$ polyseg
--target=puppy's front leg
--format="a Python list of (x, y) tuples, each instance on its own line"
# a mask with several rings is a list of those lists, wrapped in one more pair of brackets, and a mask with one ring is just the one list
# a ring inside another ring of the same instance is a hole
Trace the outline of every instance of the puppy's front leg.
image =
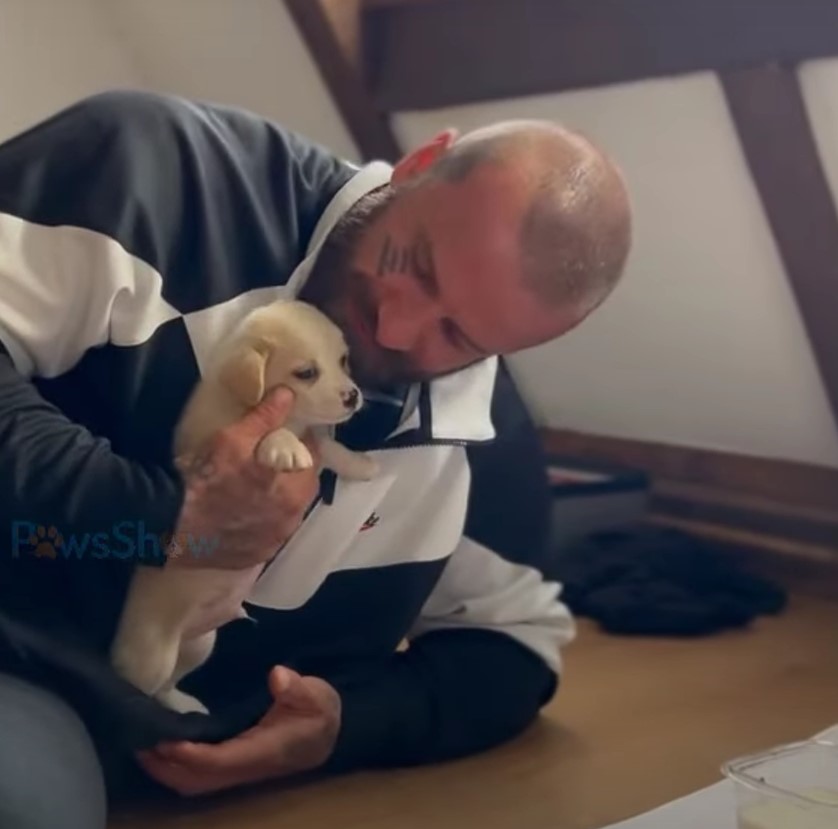
[(375, 459), (369, 455), (350, 450), (327, 435), (318, 435), (317, 440), (318, 447), (322, 460), (323, 466), (332, 470), (340, 476), (355, 480), (370, 480), (378, 474), (379, 466)]
[(149, 696), (154, 696), (169, 683), (177, 663), (180, 644), (180, 638), (177, 632), (157, 623), (157, 619), (151, 618), (140, 620), (141, 627), (122, 628), (115, 639), (111, 654), (111, 663), (115, 671), (124, 679)]
[(267, 435), (260, 443), (257, 449), (257, 460), (261, 463), (281, 471), (307, 469), (313, 467), (313, 459), (309, 450), (295, 434), (288, 429), (282, 428)]
[(214, 648), (216, 640), (216, 630), (207, 633), (191, 639), (181, 641), (178, 659), (170, 681), (156, 694), (158, 700), (171, 709), (181, 713), (197, 712), (205, 714), (209, 713), (206, 707), (199, 700), (177, 688), (177, 683), (186, 676), (206, 662)]

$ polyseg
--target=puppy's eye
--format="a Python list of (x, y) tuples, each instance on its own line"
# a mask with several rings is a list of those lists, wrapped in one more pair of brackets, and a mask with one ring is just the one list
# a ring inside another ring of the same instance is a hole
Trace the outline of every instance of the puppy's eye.
[(311, 366), (294, 370), (293, 375), (298, 379), (311, 382), (317, 379), (319, 375), (319, 372), (316, 366)]
[(349, 358), (348, 354), (344, 354), (341, 358), (340, 365), (343, 370), (347, 370), (349, 365)]

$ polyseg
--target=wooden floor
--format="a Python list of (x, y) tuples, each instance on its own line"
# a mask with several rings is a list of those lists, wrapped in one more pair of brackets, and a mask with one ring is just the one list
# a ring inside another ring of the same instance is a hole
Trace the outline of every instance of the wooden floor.
[(579, 639), (567, 654), (568, 680), (542, 720), (523, 737), (496, 751), (461, 762), (404, 772), (354, 775), (283, 792), (263, 790), (179, 808), (174, 814), (124, 818), (112, 823), (113, 829), (266, 829), (280, 826), (284, 829), (464, 829), (507, 829), (517, 822), (527, 829), (597, 829), (719, 780), (719, 766), (726, 758), (816, 733), (838, 722), (838, 604), (810, 598), (794, 598), (783, 617), (758, 621), (754, 628), (692, 642), (612, 638), (583, 623)]

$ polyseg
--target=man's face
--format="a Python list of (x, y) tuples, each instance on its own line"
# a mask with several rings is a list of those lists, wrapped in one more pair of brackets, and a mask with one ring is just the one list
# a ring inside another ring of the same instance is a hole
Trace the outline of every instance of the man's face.
[(407, 191), (390, 191), (364, 220), (358, 232), (343, 247), (323, 252), (301, 297), (316, 304), (342, 328), (350, 346), (353, 377), (365, 387), (378, 387), (430, 379), (454, 372), (486, 357), (518, 351), (556, 337), (577, 323), (567, 311), (547, 310), (521, 283), (519, 228), (526, 202), (523, 194), (503, 181), (477, 181), (468, 186), (443, 184)]

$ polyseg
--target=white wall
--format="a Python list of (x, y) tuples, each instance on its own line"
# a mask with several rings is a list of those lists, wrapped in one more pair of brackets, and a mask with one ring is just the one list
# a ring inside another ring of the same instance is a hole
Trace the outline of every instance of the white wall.
[[(491, 121), (519, 117), (550, 117), (582, 130), (607, 148), (624, 169), (632, 192), (636, 221), (635, 247), (624, 283), (604, 306), (578, 330), (554, 343), (518, 356), (512, 366), (542, 424), (602, 434), (681, 444), (838, 466), (838, 437), (805, 332), (716, 79), (711, 73), (420, 113), (400, 113), (396, 120), (397, 131), (406, 147), (451, 124), (465, 131)], [(838, 107), (834, 96), (838, 75), (811, 73), (810, 91), (826, 111), (821, 120), (833, 153), (833, 175), (838, 184)]]
[(285, 124), (351, 160), (358, 160), (358, 151), (281, 0), (0, 0), (0, 140), (7, 138), (85, 95), (111, 88), (145, 88), (241, 106)]
[(834, 193), (838, 195), (838, 59), (807, 62), (800, 67), (799, 76), (810, 119), (826, 174)]
[(143, 85), (142, 73), (130, 50), (126, 49), (109, 26), (110, 22), (101, 12), (100, 0), (0, 0), (0, 140), (6, 139), (81, 97), (108, 88)]
[(100, 0), (125, 40), (132, 48), (152, 87), (160, 91), (244, 107), (302, 133), (348, 159), (358, 160), (358, 152), (309, 54), (281, 0)]

